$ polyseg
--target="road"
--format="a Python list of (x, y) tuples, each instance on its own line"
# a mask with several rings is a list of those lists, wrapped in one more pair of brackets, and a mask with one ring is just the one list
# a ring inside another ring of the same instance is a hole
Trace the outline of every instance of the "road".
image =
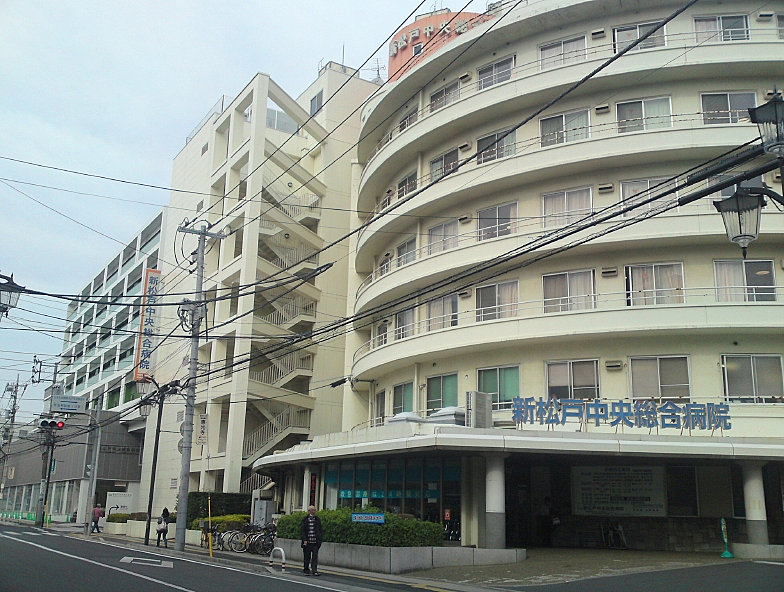
[(375, 590), (381, 592), (423, 590), (423, 585), (416, 586), (375, 578), (358, 578), (326, 573), (319, 578), (307, 577), (292, 565), (286, 573), (257, 573), (247, 570), (202, 562), (196, 558), (166, 555), (100, 541), (97, 537), (87, 539), (59, 534), (29, 526), (0, 524), (0, 592), (113, 592), (129, 590), (143, 590), (147, 592), (215, 592), (221, 590), (268, 590), (274, 592), (357, 592), (361, 590)]

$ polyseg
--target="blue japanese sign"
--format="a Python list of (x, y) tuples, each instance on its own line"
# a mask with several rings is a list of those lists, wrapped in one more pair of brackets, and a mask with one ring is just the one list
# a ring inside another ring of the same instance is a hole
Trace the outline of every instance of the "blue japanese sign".
[(728, 430), (732, 427), (728, 403), (687, 403), (679, 405), (672, 401), (659, 404), (652, 400), (627, 401), (623, 400), (610, 401), (598, 399), (593, 400), (517, 397), (512, 400), (512, 415), (516, 425), (564, 425), (569, 419), (587, 423), (592, 422), (597, 426), (608, 423), (610, 427), (621, 426), (636, 428), (688, 429), (709, 430), (717, 429)]
[(373, 524), (385, 524), (385, 515), (382, 513), (375, 514), (363, 513), (352, 513), (351, 518), (353, 522)]

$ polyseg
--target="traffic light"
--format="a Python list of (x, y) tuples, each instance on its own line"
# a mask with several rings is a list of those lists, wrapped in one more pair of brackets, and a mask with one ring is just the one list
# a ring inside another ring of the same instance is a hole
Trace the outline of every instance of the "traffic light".
[(64, 420), (46, 419), (42, 419), (39, 423), (39, 427), (46, 429), (55, 429), (60, 430), (64, 428), (65, 424)]

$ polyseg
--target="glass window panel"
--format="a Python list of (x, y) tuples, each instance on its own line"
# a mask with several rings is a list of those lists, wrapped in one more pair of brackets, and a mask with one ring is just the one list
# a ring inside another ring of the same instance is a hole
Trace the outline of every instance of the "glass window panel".
[(667, 96), (663, 98), (651, 99), (644, 101), (645, 119), (645, 129), (657, 129), (668, 128), (672, 126), (670, 100)]
[(617, 110), (618, 128), (619, 133), (623, 133), (637, 131), (644, 129), (643, 118), (643, 110), (642, 101), (636, 101), (634, 102), (620, 103), (616, 105)]
[(732, 123), (745, 122), (749, 122), (750, 118), (748, 110), (756, 106), (756, 95), (753, 93), (729, 93), (728, 99), (730, 112), (730, 118)]
[(565, 114), (564, 119), (564, 125), (566, 132), (565, 141), (567, 142), (585, 139), (589, 137), (588, 129), (589, 121), (588, 111), (587, 110)]
[(556, 274), (552, 275), (543, 276), (544, 312), (561, 312), (569, 309), (568, 302), (568, 278), (567, 274)]
[(573, 398), (593, 398), (598, 397), (598, 381), (597, 377), (598, 371), (598, 364), (596, 360), (573, 362), (572, 363)]
[(754, 356), (754, 372), (756, 381), (755, 390), (756, 396), (761, 397), (780, 397), (784, 396), (784, 384), (782, 378), (782, 369), (781, 358), (778, 356)]
[(498, 402), (510, 402), (515, 397), (520, 396), (519, 379), (519, 368), (515, 367), (499, 368), (499, 389)]
[(754, 390), (752, 376), (751, 356), (724, 356), (724, 362), (727, 393), (728, 396), (735, 396), (750, 397), (754, 396)]
[(541, 146), (544, 147), (554, 145), (559, 143), (563, 143), (564, 139), (563, 130), (563, 116), (557, 116), (540, 120), (541, 138)]
[(496, 395), (499, 391), (498, 374), (498, 370), (496, 367), (491, 369), (478, 370), (478, 388), (480, 392), (493, 394)]
[(439, 376), (435, 377), (427, 378), (427, 409), (428, 411), (442, 408), (442, 377)]
[(586, 41), (584, 36), (563, 42), (563, 64), (569, 64), (585, 60), (586, 58), (585, 52), (586, 46)]
[(632, 396), (635, 398), (641, 398), (659, 396), (660, 392), (659, 387), (658, 364), (656, 358), (632, 358), (630, 362), (631, 366)]
[(563, 59), (563, 47), (561, 42), (557, 42), (540, 47), (540, 68), (545, 69), (557, 66), (561, 64)]
[(449, 406), (457, 406), (458, 390), (457, 374), (451, 374), (443, 377), (442, 384), (442, 406), (446, 407)]
[(547, 364), (548, 394), (548, 398), (569, 398), (569, 366), (568, 362), (552, 362)]
[(707, 125), (714, 124), (725, 124), (731, 122), (729, 112), (729, 99), (726, 93), (720, 94), (703, 94), (701, 98), (702, 100), (703, 123)]

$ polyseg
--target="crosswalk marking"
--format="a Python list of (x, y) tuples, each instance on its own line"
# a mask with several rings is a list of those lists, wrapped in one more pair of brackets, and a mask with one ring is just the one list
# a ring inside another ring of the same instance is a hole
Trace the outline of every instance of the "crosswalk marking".
[(36, 531), (28, 530), (16, 530), (12, 531), (6, 530), (2, 532), (7, 535), (14, 536), (24, 535), (39, 536), (45, 535), (46, 536), (59, 536), (58, 534), (44, 530), (34, 530)]

